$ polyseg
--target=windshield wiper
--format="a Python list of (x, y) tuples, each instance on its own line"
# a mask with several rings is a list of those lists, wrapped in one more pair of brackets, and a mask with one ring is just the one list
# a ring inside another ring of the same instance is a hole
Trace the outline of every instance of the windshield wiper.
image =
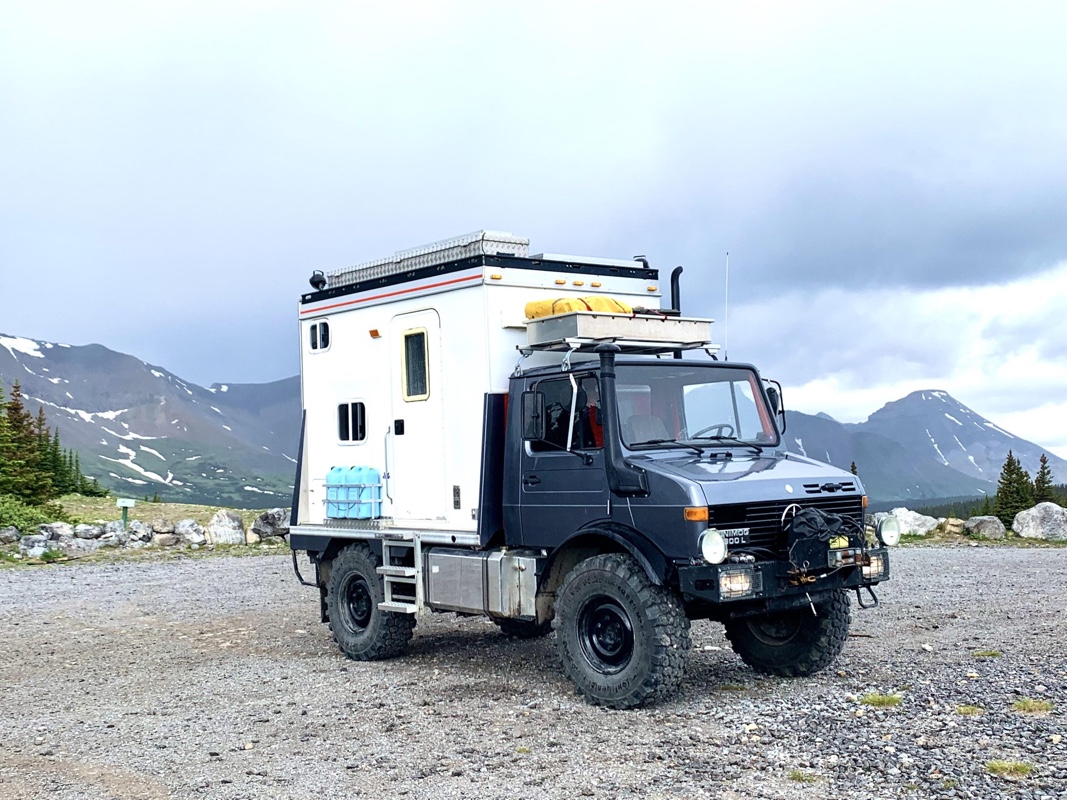
[(674, 445), (680, 447), (691, 449), (702, 456), (704, 452), (703, 448), (693, 444), (678, 441), (677, 439), (667, 438), (658, 438), (640, 442), (630, 443), (629, 446), (632, 447), (647, 445)]
[(763, 447), (755, 443), (739, 439), (735, 437), (721, 436), (696, 436), (692, 439), (707, 440), (729, 443), (752, 448), (758, 453), (762, 453)]

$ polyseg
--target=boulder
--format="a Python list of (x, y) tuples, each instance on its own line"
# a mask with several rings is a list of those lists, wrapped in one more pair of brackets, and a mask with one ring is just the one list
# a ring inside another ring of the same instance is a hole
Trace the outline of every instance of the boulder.
[(175, 533), (164, 533), (162, 534), (154, 534), (151, 540), (150, 544), (158, 546), (169, 547), (177, 545), (180, 539)]
[(174, 533), (182, 539), (185, 543), (192, 545), (201, 545), (206, 544), (207, 540), (204, 534), (204, 530), (194, 519), (182, 519), (174, 527)]
[(895, 508), (890, 512), (900, 524), (902, 534), (911, 535), (926, 536), (940, 524), (941, 520), (920, 514), (905, 508)]
[(0, 544), (11, 544), (17, 542), (21, 537), (21, 535), (17, 528), (11, 526), (0, 528)]
[(242, 519), (236, 511), (229, 509), (220, 509), (212, 518), (208, 524), (206, 531), (207, 541), (215, 545), (242, 545), (246, 543), (245, 531)]
[(74, 536), (79, 539), (97, 539), (103, 535), (104, 531), (103, 527), (98, 525), (80, 524), (74, 527)]
[(175, 525), (172, 521), (160, 518), (153, 521), (150, 526), (153, 532), (157, 534), (161, 534), (174, 533), (175, 529)]
[(32, 551), (40, 550), (42, 551), (48, 548), (50, 539), (45, 535), (41, 534), (25, 535), (19, 540), (19, 550), (26, 555), (33, 558), (39, 558), (39, 555), (34, 555)]
[(256, 534), (262, 540), (274, 537), (284, 538), (288, 536), (289, 530), (289, 520), (290, 512), (286, 509), (275, 508), (260, 514), (251, 527), (251, 532)]
[(99, 540), (102, 546), (113, 547), (117, 547), (125, 545), (131, 538), (130, 533), (124, 529), (121, 521), (112, 521), (105, 523), (103, 529), (104, 531)]
[(965, 528), (965, 523), (963, 520), (956, 518), (947, 518), (940, 525), (942, 532), (949, 535), (963, 535)]
[(988, 539), (1003, 539), (1006, 535), (1006, 529), (1002, 522), (995, 516), (975, 516), (964, 522), (964, 527), (968, 535), (982, 537)]
[(38, 526), (38, 531), (40, 535), (46, 536), (49, 541), (54, 541), (65, 540), (74, 538), (74, 529), (70, 524), (63, 522), (56, 522), (42, 524)]
[(1057, 504), (1049, 502), (1043, 502), (1030, 509), (1018, 513), (1014, 519), (1012, 528), (1020, 537), (1059, 541), (1067, 540), (1067, 510)]
[(50, 542), (52, 547), (66, 554), (86, 554), (94, 552), (103, 546), (107, 546), (107, 542), (102, 539), (89, 539), (73, 537), (72, 538), (59, 540), (54, 542)]
[(260, 535), (251, 530), (247, 530), (245, 534), (245, 544), (250, 545), (248, 546), (259, 544), (262, 540)]
[(149, 526), (139, 520), (135, 520), (130, 522), (127, 528), (130, 540), (130, 545), (134, 542), (144, 543), (150, 541), (153, 532)]

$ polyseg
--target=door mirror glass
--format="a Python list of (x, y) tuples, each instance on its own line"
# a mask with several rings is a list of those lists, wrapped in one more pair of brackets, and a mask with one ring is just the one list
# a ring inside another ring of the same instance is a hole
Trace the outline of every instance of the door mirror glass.
[(532, 440), (536, 441), (545, 439), (546, 424), (545, 417), (545, 397), (543, 393), (534, 391), (527, 391), (522, 393), (522, 430), (523, 439), (528, 441)]

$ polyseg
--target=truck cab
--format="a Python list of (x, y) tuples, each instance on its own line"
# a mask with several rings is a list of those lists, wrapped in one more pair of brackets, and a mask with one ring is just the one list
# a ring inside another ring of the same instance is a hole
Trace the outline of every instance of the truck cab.
[[(401, 288), (389, 293), (381, 284), (381, 262), (332, 275), (301, 302), (309, 327), (331, 314), (334, 341), (342, 328), (336, 308), (351, 308), (352, 331), (369, 334), (362, 357), (368, 374), (346, 386), (328, 385), (302, 369), (305, 413), (289, 544), (309, 557), (323, 621), (329, 621), (341, 650), (352, 659), (371, 660), (401, 655), (421, 615), (446, 612), (487, 615), (509, 636), (532, 637), (554, 634), (563, 670), (590, 703), (628, 709), (669, 696), (680, 684), (690, 648), (689, 623), (696, 618), (718, 620), (741, 659), (760, 672), (807, 676), (831, 664), (845, 644), (851, 616), (850, 592), (862, 608), (877, 605), (874, 586), (890, 577), (888, 547), (900, 537), (891, 517), (876, 530), (865, 525), (866, 498), (857, 475), (787, 452), (782, 445), (785, 417), (780, 388), (762, 379), (755, 366), (717, 360), (710, 320), (681, 316), (676, 287), (670, 309), (648, 306), (659, 275), (645, 264), (486, 251), (498, 245), (484, 233), (422, 249), (438, 287), (458, 285), (447, 275), (462, 272), (468, 286), (446, 298), (422, 293), (415, 304), (377, 303), (378, 311), (359, 310), (362, 298), (404, 297), (404, 287), (421, 292), (428, 283), (397, 254), (398, 268), (383, 275)], [(372, 420), (383, 409), (380, 466), (343, 467), (344, 437), (361, 428), (365, 458), (373, 458)], [(587, 285), (613, 290), (609, 312), (593, 309), (597, 296), (577, 296)], [(479, 340), (466, 336), (475, 314), (487, 328)], [(312, 509), (316, 479), (327, 491)], [(383, 369), (394, 385), (381, 390)], [(515, 237), (496, 235), (511, 248)], [(514, 312), (525, 301), (521, 323)]]

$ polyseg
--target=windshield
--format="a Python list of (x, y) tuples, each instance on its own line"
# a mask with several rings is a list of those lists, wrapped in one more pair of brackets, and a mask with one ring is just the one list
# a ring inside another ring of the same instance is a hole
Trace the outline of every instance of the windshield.
[(703, 446), (737, 443), (764, 446), (777, 445), (778, 434), (771, 415), (764, 401), (757, 375), (751, 369), (709, 365), (689, 365), (679, 362), (669, 365), (662, 363), (655, 365), (619, 365), (617, 369), (617, 391), (622, 440), (629, 447), (653, 446), (674, 442)]

